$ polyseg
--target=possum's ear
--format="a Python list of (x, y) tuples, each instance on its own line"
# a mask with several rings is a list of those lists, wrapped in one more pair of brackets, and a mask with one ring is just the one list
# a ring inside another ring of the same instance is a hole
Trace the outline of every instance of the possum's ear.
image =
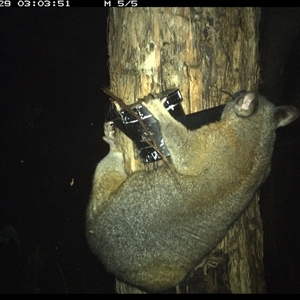
[(298, 109), (292, 106), (280, 106), (275, 108), (274, 118), (275, 120), (276, 128), (288, 125), (290, 123), (299, 117), (300, 113)]
[(244, 117), (248, 117), (250, 116), (256, 111), (258, 103), (257, 95), (253, 92), (246, 92), (244, 93), (243, 93), (237, 97), (235, 107), (234, 109), (237, 116)]

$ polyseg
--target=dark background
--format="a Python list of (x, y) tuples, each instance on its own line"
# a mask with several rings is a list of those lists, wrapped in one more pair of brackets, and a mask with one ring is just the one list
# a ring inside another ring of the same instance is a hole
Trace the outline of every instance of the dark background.
[[(107, 43), (106, 37), (108, 8), (1, 8), (0, 13), (0, 95), (1, 99), (0, 122), (1, 145), (0, 154), (1, 173), (0, 188), (0, 266), (1, 272), (0, 293), (113, 293), (114, 278), (104, 270), (88, 248), (84, 234), (85, 212), (91, 188), (93, 174), (96, 164), (108, 151), (108, 146), (102, 141), (103, 125), (110, 103), (101, 88), (109, 85)], [(299, 131), (300, 125), (298, 120), (292, 124), (279, 130), (273, 160), (273, 167), (269, 178), (262, 188), (261, 206), (265, 235), (265, 269), (268, 293), (299, 293), (300, 279), (300, 229), (299, 221), (300, 207), (299, 154), (300, 146)], [(262, 11), (260, 50), (261, 54), (262, 78), (261, 91), (268, 99), (277, 104), (292, 104), (300, 109), (300, 90), (299, 86), (300, 64), (299, 52), (300, 46), (300, 12), (298, 8), (267, 8)]]

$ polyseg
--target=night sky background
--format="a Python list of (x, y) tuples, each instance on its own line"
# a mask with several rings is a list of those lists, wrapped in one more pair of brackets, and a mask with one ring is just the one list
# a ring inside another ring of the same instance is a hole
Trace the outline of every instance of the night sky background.
[[(108, 98), (100, 88), (109, 86), (107, 42), (106, 37), (108, 8), (0, 8), (0, 106), (0, 133), (1, 137), (0, 160), (1, 171), (0, 190), (0, 293), (114, 293), (114, 277), (106, 272), (88, 248), (84, 234), (85, 212), (91, 188), (93, 173), (97, 164), (108, 152), (108, 145), (102, 141), (103, 125), (109, 106)], [(266, 276), (268, 292), (299, 293), (300, 280), (299, 197), (300, 193), (299, 164), (300, 147), (299, 134), (300, 125), (299, 120), (280, 130), (274, 154), (274, 165), (270, 177), (262, 189), (262, 215), (266, 233), (265, 244)], [(280, 75), (285, 78), (281, 87), (281, 95), (289, 93), (289, 97), (282, 100), (282, 104), (292, 104), (300, 108), (299, 92), (300, 62), (299, 56), (300, 42), (299, 36), (291, 46), (289, 56)], [(272, 93), (266, 85), (261, 87), (267, 96)], [(278, 204), (274, 202), (276, 197), (283, 199), (278, 213)], [(263, 17), (267, 18), (269, 12), (264, 12)], [(274, 212), (270, 218), (270, 210)], [(274, 231), (274, 221), (277, 225)]]

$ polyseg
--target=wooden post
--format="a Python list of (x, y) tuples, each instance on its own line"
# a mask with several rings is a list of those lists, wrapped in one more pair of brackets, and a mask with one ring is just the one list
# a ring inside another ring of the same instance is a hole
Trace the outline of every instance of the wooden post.
[[(186, 114), (222, 104), (229, 98), (221, 90), (223, 89), (232, 93), (242, 89), (253, 90), (257, 88), (259, 79), (258, 52), (258, 29), (260, 18), (260, 8), (221, 8), (181, 7), (179, 8), (110, 8), (108, 45), (109, 57), (110, 87), (113, 92), (130, 104), (148, 94), (176, 87), (180, 89), (184, 99), (182, 104)], [(226, 236), (211, 254), (206, 263), (178, 286), (174, 292), (181, 293), (260, 293), (265, 291), (263, 264), (262, 224), (259, 212), (258, 194), (255, 199), (228, 232)], [(126, 169), (129, 173), (145, 167), (135, 155), (133, 144), (125, 135), (119, 135), (125, 150)], [(139, 291), (121, 282), (117, 282), (117, 291), (122, 293)]]

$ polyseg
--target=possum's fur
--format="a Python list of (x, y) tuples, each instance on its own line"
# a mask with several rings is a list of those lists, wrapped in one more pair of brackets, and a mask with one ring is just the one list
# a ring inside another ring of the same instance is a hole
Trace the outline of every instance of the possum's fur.
[(102, 262), (108, 270), (121, 280), (148, 292), (161, 292), (176, 286), (184, 277), (200, 263), (226, 234), (228, 228), (238, 217), (248, 204), (256, 190), (266, 178), (270, 170), (270, 164), (275, 138), (275, 128), (289, 124), (299, 116), (299, 111), (291, 106), (282, 106), (276, 107), (261, 96), (252, 92), (244, 92), (233, 98), (226, 104), (220, 121), (212, 123), (190, 132), (170, 115), (163, 106), (163, 101), (153, 100), (143, 104), (159, 122), (162, 135), (171, 155), (173, 172), (166, 164), (151, 171), (138, 171), (129, 176), (125, 173), (122, 151), (115, 142), (114, 128), (111, 122), (105, 124), (105, 139), (110, 145), (110, 153), (98, 164), (94, 177), (93, 188), (87, 212), (87, 238), (91, 249)]

